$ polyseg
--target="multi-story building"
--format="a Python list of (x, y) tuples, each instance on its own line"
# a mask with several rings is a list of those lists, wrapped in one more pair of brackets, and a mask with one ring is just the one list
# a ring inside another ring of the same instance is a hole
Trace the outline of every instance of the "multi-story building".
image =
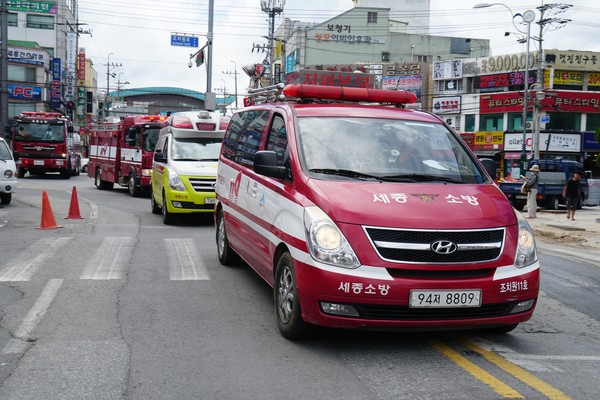
[[(561, 158), (581, 161), (588, 170), (599, 172), (595, 160), (600, 149), (594, 138), (594, 131), (600, 127), (600, 53), (570, 50), (545, 50), (540, 61), (537, 52), (531, 56), (530, 65), (527, 102), (525, 102), (525, 53), (446, 61), (434, 64), (434, 96), (432, 100), (432, 111), (455, 121), (455, 125), (478, 155), (496, 158), (502, 176), (521, 174), (523, 149), (530, 160), (535, 152), (542, 158)], [(543, 76), (541, 89), (537, 85), (537, 62), (541, 62)], [(523, 119), (525, 103), (527, 108), (525, 125)], [(540, 128), (534, 129), (536, 121)], [(533, 120), (536, 113), (538, 120)], [(538, 112), (534, 113), (535, 106)]]
[[(355, 71), (367, 72), (374, 76), (377, 87), (399, 90), (410, 90), (416, 93), (420, 104), (431, 104), (431, 87), (430, 66), (432, 62), (454, 58), (483, 57), (489, 55), (489, 40), (442, 36), (433, 36), (425, 33), (429, 30), (429, 1), (425, 1), (418, 7), (426, 7), (422, 13), (415, 13), (424, 16), (418, 21), (402, 21), (390, 15), (395, 15), (391, 8), (369, 7), (355, 7), (320, 24), (311, 24), (285, 19), (275, 32), (275, 39), (284, 42), (282, 49), (276, 48), (273, 67), (275, 82), (285, 79), (307, 69), (326, 70), (351, 73)], [(473, 46), (475, 40), (479, 45)], [(355, 4), (362, 3), (356, 0)]]
[(8, 45), (8, 79), (9, 99), (8, 103), (9, 117), (24, 111), (35, 111), (64, 110), (69, 101), (76, 102), (77, 70), (77, 37), (78, 33), (77, 14), (77, 0), (56, 0), (54, 1), (21, 1), (7, 2)]

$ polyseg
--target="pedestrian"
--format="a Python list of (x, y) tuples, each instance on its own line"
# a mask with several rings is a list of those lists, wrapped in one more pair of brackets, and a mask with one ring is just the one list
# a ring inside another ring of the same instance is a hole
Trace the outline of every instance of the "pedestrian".
[(580, 194), (580, 171), (575, 171), (572, 178), (569, 179), (563, 190), (563, 197), (566, 201), (567, 213), (567, 219), (576, 220), (574, 219), (576, 208), (577, 210)]
[(535, 164), (529, 169), (532, 173), (528, 179), (521, 175), (521, 179), (527, 179), (526, 186), (528, 190), (527, 195), (527, 202), (528, 216), (525, 218), (536, 218), (537, 204), (537, 198), (539, 174), (540, 170), (539, 165)]

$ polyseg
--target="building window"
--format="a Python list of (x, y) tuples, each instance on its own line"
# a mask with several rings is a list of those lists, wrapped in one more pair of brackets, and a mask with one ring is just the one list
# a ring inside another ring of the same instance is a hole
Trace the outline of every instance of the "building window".
[(426, 55), (417, 55), (417, 62), (422, 63), (427, 63), (431, 61), (431, 57)]
[(383, 62), (387, 62), (390, 61), (390, 53), (388, 52), (382, 52), (382, 60)]
[(475, 115), (473, 114), (468, 114), (470, 115), (465, 115), (465, 124), (464, 131), (467, 132), (475, 132)]
[(8, 13), (7, 21), (7, 25), (15, 27), (18, 26), (18, 14), (16, 13)]
[[(508, 125), (507, 130), (523, 131), (522, 119), (522, 113), (508, 113)], [(533, 124), (533, 115), (528, 113), (527, 118), (528, 123), (526, 129), (528, 130), (532, 130)]]
[(600, 128), (600, 115), (596, 114), (588, 113), (587, 116), (586, 126), (585, 130), (588, 131), (594, 131), (599, 128)]
[(48, 29), (54, 29), (54, 16), (39, 15), (33, 14), (27, 14), (27, 28)]
[(22, 82), (35, 83), (36, 81), (36, 68), (30, 68), (18, 65), (14, 65), (8, 64), (8, 81)]
[(499, 114), (484, 114), (480, 115), (479, 131), (504, 131), (503, 124), (503, 115), (505, 115), (501, 113)]
[(377, 23), (377, 19), (378, 13), (376, 12), (368, 12), (367, 15), (367, 23)]

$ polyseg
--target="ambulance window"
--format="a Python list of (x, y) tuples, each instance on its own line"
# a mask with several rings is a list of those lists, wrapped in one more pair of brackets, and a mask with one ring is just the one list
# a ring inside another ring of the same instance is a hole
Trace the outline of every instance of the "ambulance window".
[(285, 125), (285, 121), (281, 115), (276, 114), (273, 118), (273, 120), (269, 131), (269, 135), (266, 150), (272, 150), (276, 152), (277, 156), (278, 166), (283, 166), (288, 142), (287, 139), (287, 134)]
[(223, 143), (223, 156), (240, 164), (252, 166), (255, 154), (258, 150), (261, 143), (263, 133), (266, 127), (269, 114), (269, 110), (251, 110), (253, 111), (241, 112), (233, 115), (228, 127)]

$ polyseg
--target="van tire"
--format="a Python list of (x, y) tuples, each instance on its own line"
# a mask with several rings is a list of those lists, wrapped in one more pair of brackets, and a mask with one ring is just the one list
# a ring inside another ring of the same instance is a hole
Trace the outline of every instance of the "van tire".
[(4, 193), (0, 194), (0, 201), (1, 203), (6, 205), (10, 204), (12, 197), (12, 193)]
[(558, 196), (553, 196), (547, 201), (546, 206), (546, 208), (549, 209), (557, 211), (560, 209), (560, 201)]
[(161, 213), (161, 209), (157, 203), (156, 202), (153, 194), (151, 190), (150, 196), (152, 213), (156, 215), (162, 214)]
[(219, 260), (222, 265), (229, 266), (235, 265), (239, 263), (240, 259), (239, 255), (229, 246), (223, 215), (223, 212), (220, 208), (217, 213), (216, 222), (216, 240), (218, 256)]
[(280, 333), (287, 339), (294, 340), (305, 338), (312, 332), (312, 326), (308, 324), (302, 319), (293, 261), (290, 253), (286, 251), (279, 258), (276, 266), (274, 286), (274, 300), (275, 316)]
[(168, 211), (166, 197), (163, 192), (162, 201), (162, 209), (163, 223), (166, 225), (170, 225), (174, 224), (175, 220), (175, 218), (173, 214)]

